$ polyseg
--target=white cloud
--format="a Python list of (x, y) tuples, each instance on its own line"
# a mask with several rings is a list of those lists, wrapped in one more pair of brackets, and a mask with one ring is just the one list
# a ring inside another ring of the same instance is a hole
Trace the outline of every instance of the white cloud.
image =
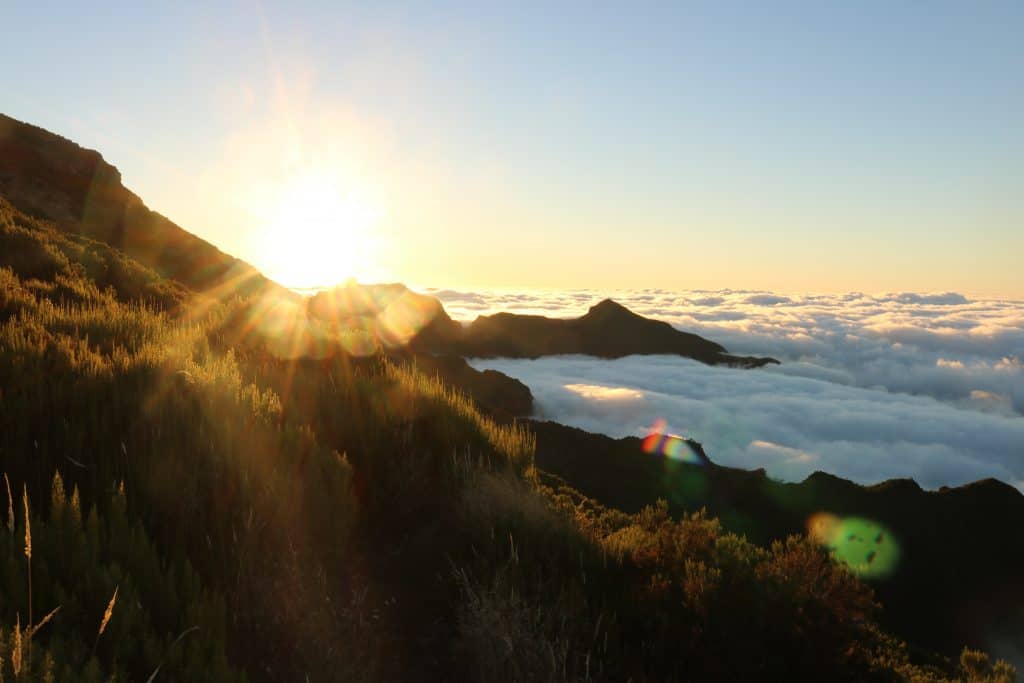
[[(500, 370), (525, 382), (535, 394), (539, 416), (611, 436), (643, 435), (656, 418), (666, 419), (669, 429), (700, 441), (714, 462), (748, 468), (765, 467), (772, 477), (796, 481), (819, 469), (863, 483), (873, 483), (893, 477), (912, 477), (925, 487), (960, 484), (991, 476), (1015, 485), (1024, 479), (1024, 417), (966, 409), (928, 397), (905, 395), (841, 384), (829, 380), (781, 373), (713, 367), (673, 356), (635, 356), (609, 361), (579, 356), (560, 356), (534, 360), (492, 359), (471, 361), (475, 367)], [(990, 401), (988, 396), (975, 395), (967, 400)]]
[[(907, 293), (782, 296), (767, 292), (725, 290), (691, 291), (640, 290), (605, 292), (592, 290), (512, 292), (470, 292), (434, 291), (454, 318), (466, 320), (499, 310), (570, 317), (580, 315), (602, 298), (610, 296), (642, 315), (658, 318), (722, 344), (732, 352), (744, 355), (769, 355), (784, 362), (768, 371), (846, 385), (935, 398), (962, 409), (991, 412), (996, 402), (999, 410), (1024, 415), (1024, 301), (973, 300), (954, 292), (934, 294)], [(997, 402), (971, 400), (979, 390), (1001, 398)]]
[(817, 468), (866, 483), (908, 475), (928, 487), (959, 484), (990, 475), (1020, 487), (1024, 470), (1024, 301), (973, 300), (954, 292), (780, 296), (770, 292), (727, 290), (674, 292), (662, 290), (598, 291), (463, 292), (435, 291), (453, 317), (464, 320), (500, 310), (574, 318), (609, 295), (641, 315), (662, 319), (725, 345), (733, 354), (774, 356), (783, 365), (752, 371), (711, 368), (676, 357), (632, 357), (613, 361), (568, 357), (516, 361), (499, 359), (474, 363), (506, 372), (530, 385), (545, 416), (586, 429), (616, 435), (639, 434), (659, 416), (667, 418), (670, 427), (702, 441), (714, 461), (746, 467), (765, 467), (776, 477), (796, 481)]
[(564, 385), (565, 389), (574, 392), (587, 399), (599, 401), (610, 401), (637, 400), (643, 398), (643, 393), (633, 389), (622, 387), (608, 387), (599, 385), (574, 383)]

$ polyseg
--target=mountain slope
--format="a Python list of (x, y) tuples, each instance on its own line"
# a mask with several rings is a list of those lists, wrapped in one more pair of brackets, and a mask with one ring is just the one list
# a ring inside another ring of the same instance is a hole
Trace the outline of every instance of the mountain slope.
[(0, 194), (18, 208), (29, 214), (52, 220), (60, 229), (108, 244), (162, 275), (197, 291), (225, 289), (242, 294), (251, 294), (275, 286), (251, 266), (220, 251), (212, 245), (184, 230), (161, 215), (148, 209), (140, 199), (122, 185), (119, 171), (95, 151), (83, 148), (60, 136), (0, 114)]

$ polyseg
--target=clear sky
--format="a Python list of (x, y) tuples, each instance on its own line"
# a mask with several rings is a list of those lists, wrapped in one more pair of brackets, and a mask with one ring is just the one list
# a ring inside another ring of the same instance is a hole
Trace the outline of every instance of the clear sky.
[(99, 149), (150, 207), (291, 285), (357, 277), (439, 286), (762, 288), (783, 291), (955, 290), (976, 295), (1024, 296), (1024, 2), (534, 3), (240, 2), (168, 3), (5, 3), (0, 10), (0, 110)]

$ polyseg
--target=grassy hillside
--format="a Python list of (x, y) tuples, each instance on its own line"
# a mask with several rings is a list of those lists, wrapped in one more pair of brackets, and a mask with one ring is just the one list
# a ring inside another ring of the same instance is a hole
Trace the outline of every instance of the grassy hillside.
[(814, 527), (808, 523), (828, 518), (858, 519), (878, 529), (872, 535), (862, 534), (841, 545), (848, 558), (865, 563), (860, 569), (886, 607), (882, 621), (915, 645), (952, 653), (967, 643), (980, 647), (993, 642), (1008, 654), (1024, 650), (1024, 578), (1019, 569), (1024, 563), (1024, 546), (1005, 542), (1005, 529), (1024, 526), (1024, 495), (1005, 483), (990, 479), (952, 488), (926, 492), (911, 480), (892, 480), (866, 487), (819, 471), (800, 483), (784, 483), (772, 479), (762, 470), (753, 471), (719, 466), (709, 462), (700, 444), (689, 442), (686, 450), (699, 453), (698, 464), (644, 451), (640, 438), (615, 439), (551, 422), (530, 423), (537, 439), (536, 463), (539, 468), (568, 482), (583, 493), (610, 506), (634, 513), (662, 498), (676, 518), (703, 509), (718, 517), (725, 527), (763, 546)]
[(606, 509), (534, 469), (534, 436), (521, 425), (498, 425), (441, 382), (380, 356), (352, 357), (345, 338), (314, 334), (315, 325), (263, 295), (200, 296), (107, 245), (29, 217), (0, 199), (0, 462), (10, 488), (0, 491), (0, 521), (0, 672), (18, 680), (373, 681), (416, 680), (618, 681), (713, 680), (1012, 680), (1013, 670), (968, 650), (960, 663), (912, 664), (904, 646), (880, 630), (872, 591), (819, 545), (798, 536), (763, 548), (725, 531), (717, 521), (699, 513), (674, 522), (663, 504), (631, 514)]

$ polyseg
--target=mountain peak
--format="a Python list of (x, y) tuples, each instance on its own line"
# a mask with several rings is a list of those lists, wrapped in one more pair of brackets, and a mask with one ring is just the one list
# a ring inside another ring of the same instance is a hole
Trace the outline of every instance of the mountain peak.
[(632, 316), (636, 315), (626, 307), (610, 298), (606, 298), (590, 308), (585, 317), (591, 317), (595, 316), (602, 317), (628, 315)]

